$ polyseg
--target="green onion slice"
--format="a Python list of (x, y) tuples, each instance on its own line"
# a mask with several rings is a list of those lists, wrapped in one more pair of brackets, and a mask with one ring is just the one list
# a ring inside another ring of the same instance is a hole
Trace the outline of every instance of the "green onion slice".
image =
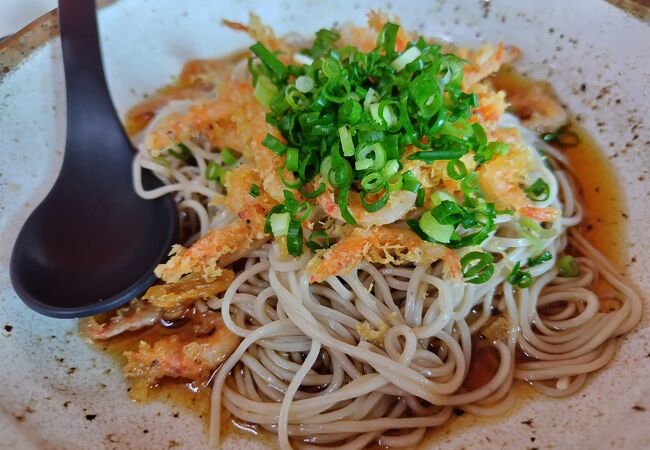
[(284, 212), (278, 213), (271, 214), (269, 220), (271, 231), (275, 237), (283, 236), (287, 235), (291, 218), (289, 212)]
[(337, 197), (337, 204), (339, 208), (342, 217), (346, 222), (356, 226), (357, 223), (354, 217), (351, 213), (348, 208), (348, 200), (349, 186), (345, 186), (339, 190)]
[(461, 267), (463, 275), (467, 282), (475, 284), (480, 284), (489, 280), (494, 273), (493, 256), (489, 253), (477, 251), (473, 251), (468, 253), (461, 258)]
[(442, 243), (449, 243), (451, 237), (455, 230), (455, 226), (446, 224), (441, 224), (430, 212), (426, 212), (421, 217), (419, 221), (420, 229), (434, 241)]
[(250, 195), (255, 198), (259, 196), (260, 194), (260, 188), (256, 184), (252, 184), (249, 190), (249, 195)]
[(514, 286), (521, 288), (525, 288), (529, 287), (532, 283), (532, 276), (527, 272), (520, 270), (520, 262), (517, 262), (508, 276), (507, 281)]
[(226, 171), (215, 161), (210, 161), (207, 166), (205, 172), (205, 177), (207, 180), (223, 182), (223, 178)]
[(459, 158), (454, 160), (450, 160), (447, 165), (447, 175), (452, 179), (457, 181), (463, 179), (467, 174), (467, 169), (464, 163)]
[[(381, 197), (373, 202), (369, 203), (366, 199), (366, 197), (370, 192), (364, 191), (360, 194), (360, 198), (362, 205), (366, 211), (371, 212), (375, 212), (379, 210), (385, 206), (389, 200), (390, 194), (388, 190), (385, 190)], [(384, 185), (386, 184), (384, 180)]]
[(253, 94), (254, 98), (263, 106), (268, 109), (278, 92), (278, 89), (269, 78), (263, 75), (261, 75), (257, 78)]
[(280, 77), (284, 77), (288, 74), (288, 70), (286, 66), (272, 53), (261, 43), (257, 42), (257, 43), (251, 46), (250, 49), (261, 61), (261, 62), (273, 72)]
[(329, 238), (327, 234), (324, 230), (316, 230), (311, 233), (306, 243), (307, 247), (314, 251), (321, 249), (326, 249), (330, 247)]
[(167, 150), (171, 156), (179, 160), (183, 161), (187, 161), (193, 157), (191, 150), (183, 143), (179, 143), (177, 146), (179, 151), (172, 149)]
[(299, 165), (299, 152), (297, 148), (288, 148), (287, 153), (286, 165), (286, 169), (292, 172), (298, 171)]
[(287, 235), (287, 249), (289, 254), (293, 256), (299, 256), (302, 254), (303, 240), (303, 233), (302, 228), (300, 222), (295, 220), (290, 220), (288, 226)]
[(220, 152), (223, 161), (225, 165), (229, 166), (234, 165), (237, 161), (238, 160), (236, 156), (231, 150), (227, 148), (223, 148)]
[(553, 256), (550, 251), (546, 251), (536, 256), (528, 258), (527, 261), (528, 266), (531, 267), (539, 265), (547, 261), (550, 261), (553, 257)]
[(557, 266), (559, 273), (562, 277), (576, 277), (581, 274), (580, 267), (576, 260), (573, 256), (569, 255), (564, 255), (557, 261)]
[(276, 154), (280, 156), (284, 155), (289, 148), (278, 139), (271, 134), (267, 134), (265, 138), (262, 141), (262, 145), (268, 148)]
[(525, 193), (528, 198), (534, 201), (545, 201), (549, 198), (550, 194), (550, 189), (547, 183), (541, 178), (537, 178), (535, 182), (530, 186), (524, 190)]

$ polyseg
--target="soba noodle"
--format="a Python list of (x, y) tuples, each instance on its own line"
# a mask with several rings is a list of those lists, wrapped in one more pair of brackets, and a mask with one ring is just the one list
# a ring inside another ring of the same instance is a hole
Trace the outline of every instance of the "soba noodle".
[[(562, 217), (553, 224), (554, 233), (536, 248), (523, 236), (519, 222), (511, 215), (499, 215), (496, 230), (481, 246), (496, 256), (494, 276), (479, 286), (443, 277), (442, 263), (409, 267), (382, 267), (363, 262), (349, 275), (331, 278), (321, 284), (309, 284), (304, 268), (313, 254), (306, 252), (299, 257), (285, 257), (276, 242), (248, 252), (244, 265), (224, 295), (201, 305), (221, 312), (227, 329), (244, 339), (213, 377), (209, 436), (213, 444), (219, 443), (221, 416), (224, 409), (237, 420), (277, 433), (281, 448), (315, 448), (322, 445), (345, 449), (361, 449), (374, 441), (386, 447), (410, 447), (421, 441), (426, 428), (444, 425), (455, 407), (479, 416), (499, 415), (511, 408), (516, 398), (511, 386), (517, 380), (529, 381), (539, 392), (554, 398), (573, 394), (585, 384), (589, 374), (605, 366), (614, 356), (618, 337), (630, 330), (641, 317), (641, 300), (600, 253), (573, 228), (583, 219), (583, 209), (576, 196), (576, 185), (568, 162), (561, 154), (521, 126), (513, 115), (504, 115), (502, 125), (518, 127), (532, 156), (539, 162), (536, 176), (544, 180), (551, 190), (548, 199), (538, 205), (562, 210)], [(185, 141), (197, 165), (188, 167), (175, 160), (168, 168), (155, 162), (142, 144), (132, 166), (136, 191), (146, 199), (172, 193), (177, 201), (189, 243), (203, 235), (210, 229), (227, 224), (232, 218), (226, 210), (208, 204), (209, 199), (221, 193), (221, 186), (202, 177), (209, 161), (220, 161), (220, 154)], [(471, 390), (463, 386), (477, 345), (498, 359), (498, 366), (487, 383)], [(529, 269), (534, 281), (531, 287), (516, 289), (505, 280), (513, 264), (547, 250), (554, 258)], [(581, 268), (578, 278), (560, 277), (556, 268), (557, 256), (569, 246), (581, 254), (576, 260)], [(146, 192), (140, 181), (140, 169), (151, 169), (166, 185)], [(589, 288), (602, 276), (613, 289), (600, 297)], [(362, 339), (360, 332), (364, 326), (383, 331), (376, 340)], [(159, 116), (188, 106), (182, 102), (171, 103)], [(548, 158), (556, 169), (551, 171), (542, 161)]]

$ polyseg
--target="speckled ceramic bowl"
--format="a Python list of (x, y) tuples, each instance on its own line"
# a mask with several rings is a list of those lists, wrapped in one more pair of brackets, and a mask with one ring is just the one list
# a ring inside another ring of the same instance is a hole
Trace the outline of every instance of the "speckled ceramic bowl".
[[(650, 292), (650, 244), (646, 227), (650, 220), (650, 29), (645, 8), (636, 7), (636, 13), (647, 18), (635, 18), (612, 4), (597, 0), (509, 1), (418, 0), (382, 2), (360, 0), (298, 1), (121, 0), (104, 8), (99, 15), (108, 77), (117, 107), (121, 113), (147, 93), (170, 81), (189, 58), (217, 56), (249, 44), (245, 37), (219, 26), (222, 18), (245, 21), (249, 11), (257, 12), (281, 34), (289, 32), (307, 33), (348, 20), (362, 23), (367, 10), (378, 7), (401, 15), (404, 25), (431, 36), (464, 43), (501, 40), (521, 46), (525, 56), (518, 67), (532, 75), (548, 79), (576, 116), (601, 145), (619, 177), (626, 203), (626, 237), (610, 236), (627, 249), (626, 270), (641, 292)], [(8, 275), (9, 254), (20, 225), (52, 185), (60, 165), (64, 140), (65, 105), (60, 50), (54, 15), (50, 14), (0, 45), (0, 448), (13, 449), (123, 449), (208, 448), (200, 420), (166, 403), (136, 404), (128, 399), (122, 375), (109, 357), (85, 344), (77, 334), (75, 322), (45, 318), (27, 309), (17, 298), (10, 285)], [(545, 448), (650, 448), (650, 308), (646, 308), (642, 323), (622, 340), (616, 360), (593, 378), (587, 388), (567, 400), (536, 399), (523, 401), (508, 416), (488, 421), (466, 415), (433, 436), (425, 446), (450, 449)], [(265, 444), (230, 436), (225, 445), (230, 448), (258, 448)], [(630, 5), (630, 0), (618, 0), (611, 3)]]

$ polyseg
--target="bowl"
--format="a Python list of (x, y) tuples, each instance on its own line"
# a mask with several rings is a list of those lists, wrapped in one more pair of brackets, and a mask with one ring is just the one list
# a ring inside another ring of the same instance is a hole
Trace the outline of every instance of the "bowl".
[[(624, 233), (606, 237), (625, 252), (623, 270), (642, 293), (650, 292), (650, 242), (646, 232), (650, 217), (650, 100), (650, 30), (648, 9), (628, 1), (476, 1), (448, 0), (292, 2), (288, 0), (211, 2), (207, 0), (120, 1), (106, 3), (99, 16), (106, 71), (114, 101), (121, 114), (147, 94), (172, 80), (187, 59), (217, 57), (252, 44), (249, 39), (220, 25), (222, 18), (246, 22), (249, 12), (255, 12), (280, 35), (287, 33), (311, 34), (318, 29), (350, 21), (362, 24), (369, 9), (379, 9), (401, 16), (403, 25), (424, 35), (464, 44), (502, 41), (520, 46), (524, 55), (517, 67), (526, 74), (548, 80), (576, 118), (598, 143), (616, 173), (625, 203), (621, 208)], [(55, 14), (51, 12), (0, 44), (0, 357), (0, 449), (100, 449), (208, 449), (207, 437), (202, 420), (182, 406), (161, 400), (138, 405), (129, 399), (121, 372), (111, 356), (82, 341), (74, 321), (52, 319), (38, 315), (21, 304), (10, 285), (8, 274), (9, 253), (22, 222), (52, 186), (60, 166), (65, 136), (65, 100), (61, 54)], [(614, 362), (591, 378), (586, 388), (566, 399), (523, 396), (509, 414), (493, 419), (480, 419), (467, 414), (454, 420), (452, 424), (432, 432), (421, 448), (650, 448), (650, 308), (646, 308), (641, 323), (621, 340)], [(223, 444), (229, 448), (268, 448), (269, 442), (231, 434)]]

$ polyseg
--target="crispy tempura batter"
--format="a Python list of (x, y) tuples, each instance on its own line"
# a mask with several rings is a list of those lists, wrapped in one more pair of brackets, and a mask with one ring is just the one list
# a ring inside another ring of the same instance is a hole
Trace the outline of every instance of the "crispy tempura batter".
[(191, 273), (197, 273), (207, 277), (214, 276), (220, 267), (239, 258), (246, 252), (256, 245), (260, 245), (267, 237), (263, 230), (267, 214), (275, 202), (263, 190), (258, 197), (253, 197), (248, 193), (252, 184), (261, 184), (261, 178), (255, 169), (248, 165), (243, 165), (237, 169), (229, 172), (226, 178), (226, 186), (229, 193), (223, 200), (226, 206), (237, 216), (231, 224), (221, 229), (212, 229), (205, 236), (188, 248), (178, 245), (173, 248), (171, 257), (167, 262), (158, 266), (155, 270), (156, 275), (167, 282), (176, 282), (184, 275)]
[(207, 300), (226, 290), (234, 278), (234, 274), (231, 270), (225, 269), (221, 269), (219, 275), (212, 279), (206, 280), (203, 276), (196, 274), (189, 275), (174, 283), (163, 284), (150, 287), (143, 296), (143, 299), (148, 301), (153, 305), (162, 308), (169, 308), (186, 307), (192, 304), (198, 300)]
[(329, 249), (319, 251), (309, 263), (306, 270), (311, 283), (323, 281), (333, 276), (350, 273), (362, 260), (384, 265), (421, 264), (428, 264), (444, 258), (447, 271), (453, 276), (458, 276), (460, 269), (460, 265), (453, 251), (441, 245), (426, 242), (419, 238), (414, 232), (407, 229), (390, 226), (380, 226), (367, 229), (356, 228), (350, 235), (342, 239)]
[(125, 352), (127, 360), (125, 371), (128, 377), (144, 380), (147, 385), (153, 385), (155, 381), (163, 377), (184, 378), (194, 380), (204, 380), (208, 378), (214, 369), (222, 363), (238, 345), (241, 339), (229, 331), (224, 325), (218, 313), (209, 313), (205, 320), (210, 322), (212, 330), (210, 334), (202, 337), (191, 337), (176, 335), (167, 336), (154, 343), (153, 346), (143, 341), (139, 343), (137, 351)]

